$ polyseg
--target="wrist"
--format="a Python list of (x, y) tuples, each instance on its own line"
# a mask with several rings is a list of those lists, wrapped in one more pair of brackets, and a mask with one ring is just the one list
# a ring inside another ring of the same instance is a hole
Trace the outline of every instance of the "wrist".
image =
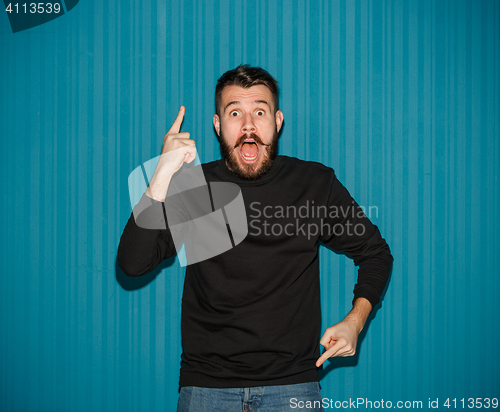
[(355, 301), (352, 309), (346, 317), (345, 320), (354, 325), (359, 334), (361, 332), (372, 309), (372, 305), (367, 299), (363, 298), (359, 298), (355, 300)]
[(152, 199), (157, 201), (164, 202), (165, 198), (160, 195), (153, 189), (152, 190), (151, 186), (148, 186), (145, 192), (146, 196), (147, 196)]
[(167, 178), (163, 179), (159, 179), (155, 174), (152, 178), (145, 192), (147, 196), (157, 201), (164, 202), (168, 189), (170, 181), (171, 175)]

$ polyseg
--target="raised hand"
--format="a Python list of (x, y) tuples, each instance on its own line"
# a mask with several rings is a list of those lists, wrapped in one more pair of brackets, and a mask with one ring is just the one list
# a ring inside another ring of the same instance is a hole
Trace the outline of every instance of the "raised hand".
[(156, 200), (164, 201), (172, 175), (179, 170), (184, 162), (189, 163), (193, 161), (196, 157), (196, 150), (194, 140), (190, 139), (190, 133), (184, 132), (180, 134), (180, 128), (184, 118), (185, 111), (185, 107), (181, 106), (178, 114), (172, 126), (165, 136), (163, 143), (161, 156), (146, 193), (150, 197)]

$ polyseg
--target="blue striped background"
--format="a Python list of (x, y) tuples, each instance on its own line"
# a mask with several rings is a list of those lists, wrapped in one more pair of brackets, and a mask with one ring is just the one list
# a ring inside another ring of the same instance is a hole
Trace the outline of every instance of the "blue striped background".
[[(359, 398), (409, 401), (434, 399), (500, 397), (499, 322), (499, 202), (500, 4), (499, 0), (262, 1), (82, 1), (69, 13), (37, 28), (12, 34), (6, 13), (0, 12), (1, 211), (2, 215), (0, 313), (0, 411), (175, 411), (181, 347), (179, 322), (183, 272), (176, 262), (140, 279), (128, 279), (115, 267), (118, 239), (130, 214), (126, 177), (136, 166), (158, 155), (163, 138), (182, 103), (187, 109), (183, 127), (196, 140), (202, 162), (219, 158), (219, 149), (211, 125), (215, 80), (225, 71), (243, 62), (264, 67), (279, 79), (285, 126), (280, 142), (280, 153), (329, 164), (360, 204), (371, 208), (371, 217), (391, 246), (395, 259), (392, 280), (380, 310), (372, 318), (355, 357), (331, 361), (322, 379), (322, 395), (336, 400)], [(321, 249), (323, 325), (327, 327), (341, 320), (349, 309), (356, 272), (350, 261)]]

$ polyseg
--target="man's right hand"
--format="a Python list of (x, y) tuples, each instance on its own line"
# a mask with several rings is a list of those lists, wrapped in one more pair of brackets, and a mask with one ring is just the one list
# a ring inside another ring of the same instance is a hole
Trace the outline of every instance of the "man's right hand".
[(160, 159), (146, 191), (146, 195), (158, 201), (164, 201), (172, 175), (179, 170), (184, 162), (189, 163), (193, 161), (196, 157), (196, 150), (194, 140), (190, 139), (190, 134), (186, 132), (180, 134), (180, 129), (185, 113), (185, 107), (181, 105), (178, 115), (168, 133), (165, 135)]

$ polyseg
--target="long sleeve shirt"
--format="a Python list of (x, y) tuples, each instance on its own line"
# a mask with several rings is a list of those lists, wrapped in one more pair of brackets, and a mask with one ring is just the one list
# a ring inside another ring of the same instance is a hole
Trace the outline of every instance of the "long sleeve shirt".
[[(237, 178), (221, 160), (202, 165), (207, 182), (233, 182), (239, 186), (244, 200), (249, 233), (242, 242), (223, 253), (206, 260), (187, 266), (182, 303), (181, 327), (183, 348), (180, 381), (180, 386), (227, 387), (241, 387), (303, 383), (318, 380), (316, 361), (320, 355), (319, 343), (321, 322), (318, 246), (322, 244), (351, 258), (358, 267), (358, 276), (353, 299), (364, 297), (374, 306), (378, 303), (390, 275), (393, 259), (388, 245), (345, 188), (337, 179), (333, 170), (321, 164), (278, 155), (269, 172), (257, 180), (247, 181)], [(163, 260), (175, 254), (176, 250), (161, 202), (152, 201), (152, 206), (144, 211), (164, 229), (142, 229), (132, 215), (123, 231), (118, 252), (118, 264), (128, 276), (140, 276), (152, 270)]]

